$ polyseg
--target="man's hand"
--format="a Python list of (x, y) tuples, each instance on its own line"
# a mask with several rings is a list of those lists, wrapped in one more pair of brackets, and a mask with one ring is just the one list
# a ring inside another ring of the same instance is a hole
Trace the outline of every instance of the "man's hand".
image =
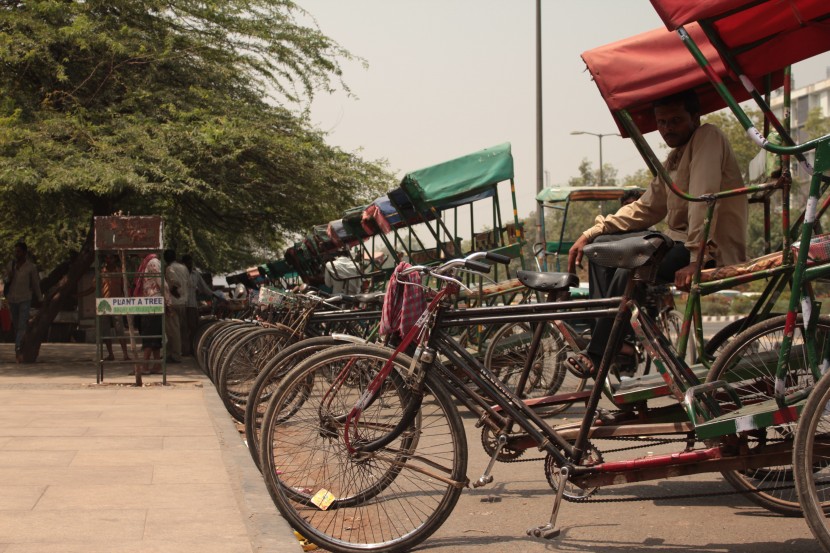
[(170, 291), (171, 295), (175, 298), (179, 298), (180, 297), (180, 293), (178, 288), (179, 287), (174, 285), (170, 289)]
[(675, 274), (675, 287), (680, 290), (689, 291), (693, 275), (696, 269), (696, 263), (692, 263), (687, 266), (678, 270)]
[(586, 236), (580, 235), (568, 252), (568, 273), (575, 273), (577, 265), (581, 266), (583, 255), (583, 248), (590, 242)]

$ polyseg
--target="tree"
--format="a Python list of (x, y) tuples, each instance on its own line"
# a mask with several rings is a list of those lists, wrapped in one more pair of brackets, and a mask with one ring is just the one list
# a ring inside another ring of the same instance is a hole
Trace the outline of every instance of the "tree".
[(821, 107), (815, 106), (809, 110), (807, 118), (804, 123), (803, 128), (807, 140), (811, 140), (830, 134), (830, 117), (824, 116)]
[(112, 0), (7, 2), (0, 12), (0, 184), (0, 236), (7, 244), (25, 236), (38, 255), (42, 270), (58, 264), (74, 248), (80, 253), (25, 335), (24, 360), (32, 362), (62, 299), (70, 293), (93, 259), (91, 217), (115, 213), (162, 215), (166, 221), (165, 244), (191, 253), (202, 267), (219, 272), (255, 261), (282, 248), (285, 235), (304, 231), (310, 224), (335, 218), (343, 209), (376, 196), (393, 182), (382, 162), (370, 162), (325, 144), (325, 135), (311, 126), (306, 114), (290, 110), (282, 105), (342, 85), (339, 61), (350, 55), (316, 29), (297, 22), (305, 14), (290, 0), (158, 1)]

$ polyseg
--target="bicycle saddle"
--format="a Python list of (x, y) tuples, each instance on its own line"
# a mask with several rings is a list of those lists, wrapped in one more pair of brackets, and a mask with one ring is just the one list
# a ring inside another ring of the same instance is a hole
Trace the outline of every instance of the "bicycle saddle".
[(613, 241), (591, 243), (584, 248), (584, 254), (588, 260), (604, 267), (628, 269), (634, 269), (645, 265), (651, 261), (659, 261), (674, 244), (672, 239), (660, 233), (655, 232), (640, 236), (628, 237)]
[(551, 292), (565, 290), (571, 287), (575, 287), (579, 285), (579, 278), (573, 273), (540, 272), (524, 270), (520, 270), (516, 272), (518, 280), (525, 286), (533, 290), (544, 292)]
[(352, 295), (343, 295), (342, 298), (345, 303), (356, 304), (373, 304), (382, 305), (385, 292), (372, 292), (368, 293), (364, 293)]

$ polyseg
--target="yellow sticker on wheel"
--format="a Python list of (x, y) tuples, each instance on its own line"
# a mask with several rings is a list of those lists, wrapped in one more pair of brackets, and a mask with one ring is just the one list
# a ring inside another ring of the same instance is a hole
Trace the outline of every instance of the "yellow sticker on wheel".
[(311, 499), (312, 503), (322, 510), (326, 511), (335, 500), (335, 496), (325, 489), (320, 489)]

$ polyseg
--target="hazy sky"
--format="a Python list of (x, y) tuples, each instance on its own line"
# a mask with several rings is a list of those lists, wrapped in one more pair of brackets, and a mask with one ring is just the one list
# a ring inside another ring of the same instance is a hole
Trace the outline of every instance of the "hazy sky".
[[(369, 64), (345, 63), (344, 78), (355, 98), (339, 93), (318, 96), (311, 106), (312, 121), (329, 135), (328, 142), (349, 151), (358, 151), (367, 159), (385, 158), (400, 179), (405, 173), (503, 142), (512, 142), (520, 217), (535, 209), (536, 169), (535, 120), (535, 2), (531, 0), (296, 0), (313, 15), (323, 32)], [(580, 56), (583, 51), (663, 25), (647, 0), (544, 0), (542, 4), (543, 66), (544, 162), (551, 185), (566, 184), (569, 178), (578, 175), (578, 166), (584, 157), (598, 166), (599, 148), (596, 136), (570, 136), (572, 130), (600, 133), (616, 133), (616, 127)], [(610, 136), (603, 139), (603, 163), (616, 166), (621, 177), (645, 166), (631, 140)], [(797, 87), (826, 77), (830, 54), (793, 68)], [(506, 194), (501, 197), (505, 216), (510, 210)], [(654, 133), (649, 137), (655, 148), (660, 138)]]

